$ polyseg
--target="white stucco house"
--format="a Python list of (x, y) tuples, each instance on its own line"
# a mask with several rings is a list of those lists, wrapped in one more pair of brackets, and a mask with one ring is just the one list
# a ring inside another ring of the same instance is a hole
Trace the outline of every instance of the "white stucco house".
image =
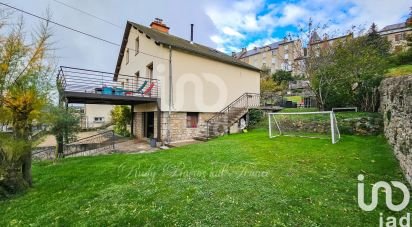
[(233, 57), (209, 47), (169, 34), (169, 28), (160, 19), (156, 19), (148, 27), (131, 22), (127, 22), (114, 74), (110, 73), (62, 66), (57, 77), (58, 82), (61, 87), (60, 92), (61, 99), (68, 103), (100, 104), (111, 105), (128, 105), (133, 108), (131, 133), (139, 139), (152, 138), (167, 143), (190, 140), (197, 137), (207, 138), (224, 133), (236, 131), (241, 118), (246, 118), (249, 108), (259, 106), (260, 78), (260, 69), (239, 60)]
[[(151, 23), (149, 27), (131, 22), (127, 23), (115, 71), (114, 80), (126, 84), (130, 79), (121, 75), (133, 75), (139, 80), (156, 80), (159, 93), (157, 102), (134, 105), (134, 133), (138, 138), (153, 137), (161, 137), (160, 140), (177, 141), (189, 140), (200, 135), (205, 132), (205, 122), (222, 110), (234, 101), (246, 93), (256, 94), (260, 92), (260, 70), (231, 56), (225, 54), (214, 49), (169, 34), (169, 28), (161, 20), (157, 19)], [(247, 111), (247, 106), (241, 106), (246, 108), (246, 112), (240, 111), (234, 119), (229, 119), (231, 125), (237, 122)]]

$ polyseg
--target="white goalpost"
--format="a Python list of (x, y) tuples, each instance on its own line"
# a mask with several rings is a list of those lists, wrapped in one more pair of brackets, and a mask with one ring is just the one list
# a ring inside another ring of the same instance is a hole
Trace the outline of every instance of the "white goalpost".
[(269, 126), (269, 138), (274, 138), (280, 136), (293, 136), (310, 138), (329, 139), (331, 140), (333, 144), (337, 143), (340, 138), (340, 134), (339, 129), (337, 123), (336, 117), (333, 111), (324, 111), (320, 112), (286, 112), (270, 113), (268, 114)]
[(351, 111), (358, 112), (358, 108), (356, 107), (335, 107), (337, 108), (332, 108), (332, 111), (335, 112), (340, 112)]

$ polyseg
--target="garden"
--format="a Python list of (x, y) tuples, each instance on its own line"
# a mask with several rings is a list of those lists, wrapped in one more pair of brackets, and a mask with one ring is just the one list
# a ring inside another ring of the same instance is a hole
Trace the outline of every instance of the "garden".
[[(121, 154), (92, 157), (70, 158), (58, 162), (46, 161), (33, 163), (33, 187), (25, 193), (0, 202), (0, 226), (25, 226), (31, 224), (35, 226), (54, 225), (121, 225), (230, 225), (325, 226), (360, 226), (377, 225), (381, 211), (384, 215), (400, 216), (402, 212), (390, 212), (382, 202), (373, 212), (364, 212), (357, 205), (357, 176), (362, 173), (365, 177), (366, 198), (369, 202), (371, 185), (378, 181), (398, 180), (404, 182), (402, 173), (390, 147), (382, 136), (362, 136), (344, 135), (339, 143), (332, 145), (329, 140), (288, 137), (268, 138), (268, 129), (259, 127), (247, 133), (224, 136), (205, 143), (195, 144), (150, 154)], [(399, 203), (402, 198), (401, 191), (394, 190), (394, 203)]]

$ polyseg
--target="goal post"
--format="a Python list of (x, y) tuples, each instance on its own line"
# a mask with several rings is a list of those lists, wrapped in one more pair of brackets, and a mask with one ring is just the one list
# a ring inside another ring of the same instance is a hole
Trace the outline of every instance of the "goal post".
[(336, 117), (333, 111), (321, 111), (317, 112), (286, 112), (270, 113), (268, 114), (269, 130), (269, 137), (274, 138), (280, 136), (293, 136), (311, 138), (330, 139), (334, 145), (336, 143), (340, 140), (340, 134), (337, 122)]
[(350, 111), (354, 112), (358, 112), (358, 108), (356, 107), (336, 107), (331, 109), (333, 110), (331, 111), (336, 112), (350, 112)]

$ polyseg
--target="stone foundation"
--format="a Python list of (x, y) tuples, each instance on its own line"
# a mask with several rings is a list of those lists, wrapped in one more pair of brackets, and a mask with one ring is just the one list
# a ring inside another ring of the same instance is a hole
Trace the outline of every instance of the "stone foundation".
[(143, 121), (143, 113), (139, 112), (135, 112), (134, 115), (134, 134), (137, 139), (143, 139), (144, 135), (143, 126), (144, 126)]
[(384, 116), (384, 130), (385, 136), (390, 144), (392, 145), (394, 153), (399, 161), (408, 181), (412, 184), (412, 75), (406, 76), (386, 79), (382, 82), (380, 87), (381, 99), (381, 104), (380, 109)]
[[(199, 113), (198, 126), (197, 128), (187, 128), (186, 122), (187, 118), (187, 112), (171, 112), (170, 121), (170, 130), (171, 142), (185, 141), (190, 140), (200, 135), (206, 121), (214, 115), (214, 113)], [(134, 133), (137, 139), (144, 139), (144, 129), (143, 116), (144, 112), (134, 112)], [(164, 142), (167, 138), (168, 119), (169, 113), (167, 112), (161, 112), (161, 136), (160, 140)], [(157, 135), (157, 112), (154, 112), (154, 132), (155, 138)], [(152, 112), (152, 109), (151, 109), (146, 112)]]
[[(197, 128), (187, 128), (186, 122), (187, 118), (187, 112), (171, 112), (170, 121), (170, 134), (171, 142), (175, 142), (182, 141), (191, 140), (195, 137), (199, 136), (204, 126), (206, 121), (214, 115), (214, 113), (199, 113), (198, 126)], [(167, 125), (169, 113), (167, 112), (162, 112), (161, 127), (162, 133), (162, 137), (165, 141), (167, 137)]]

